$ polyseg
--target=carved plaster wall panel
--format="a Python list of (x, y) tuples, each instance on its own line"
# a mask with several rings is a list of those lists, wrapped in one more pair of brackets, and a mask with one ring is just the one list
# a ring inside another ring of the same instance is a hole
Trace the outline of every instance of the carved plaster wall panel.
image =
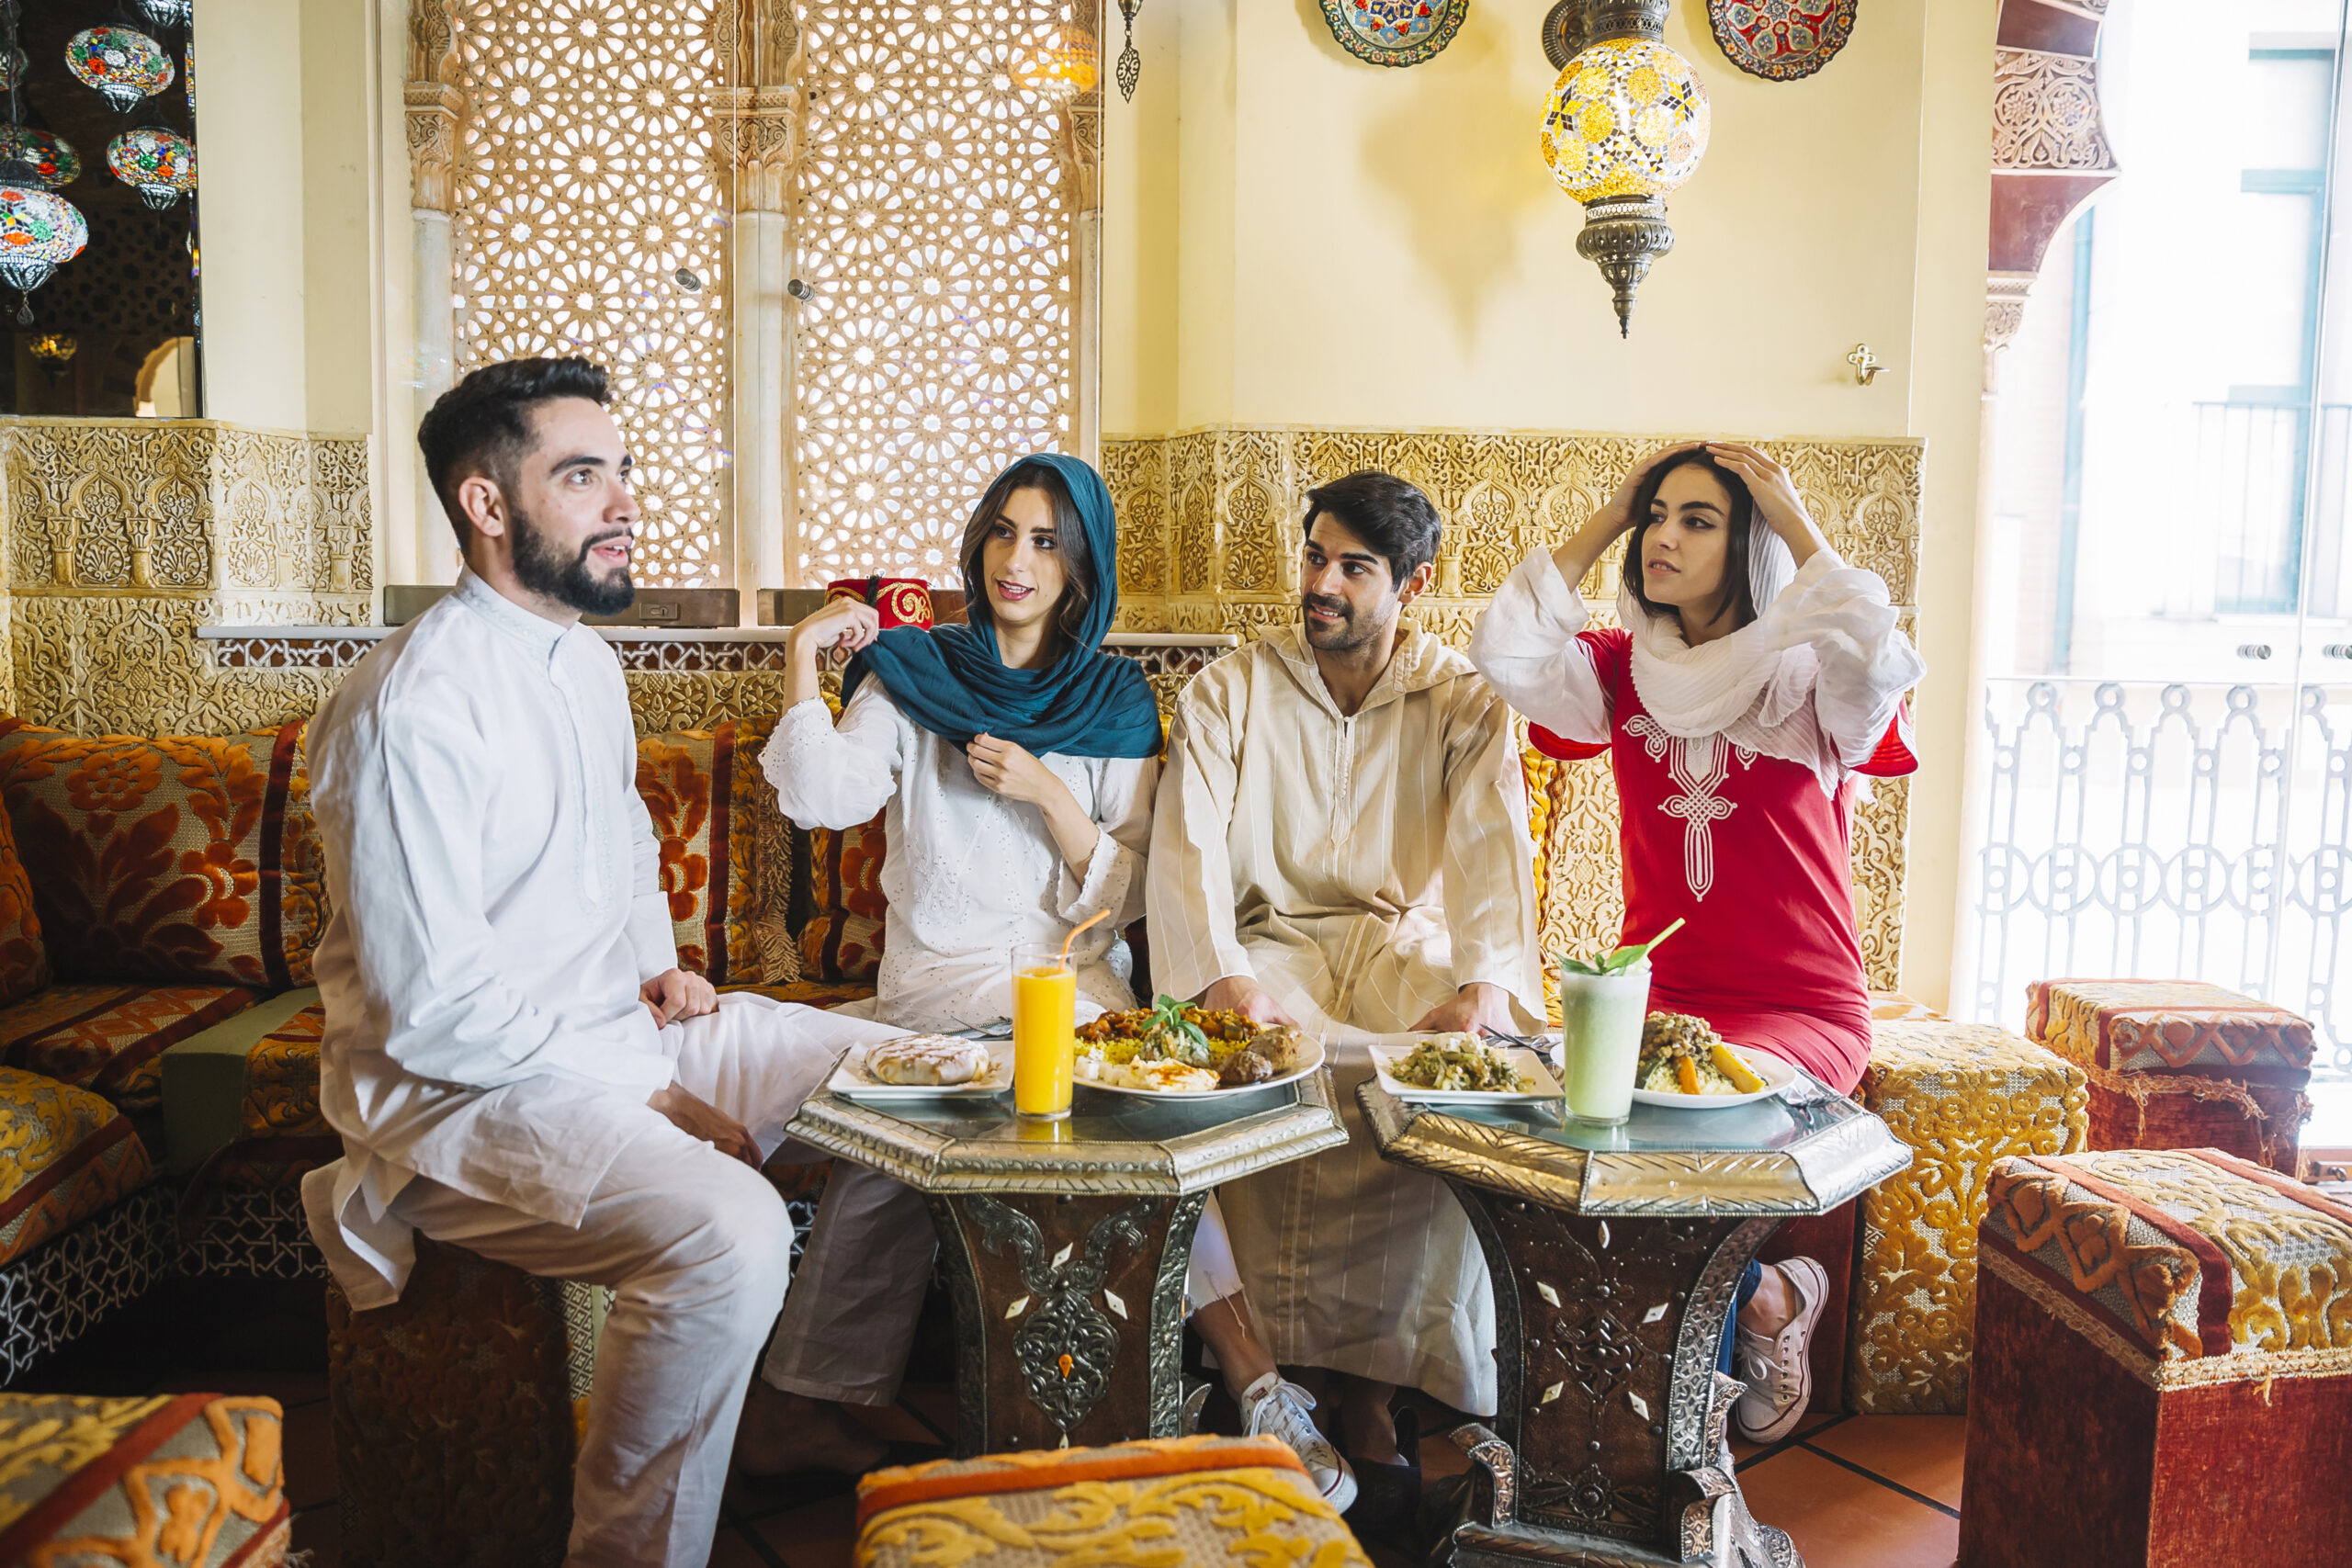
[[(1106, 438), (1102, 465), (1121, 517), (1121, 630), (1223, 631), (1251, 638), (1296, 621), (1296, 531), (1311, 488), (1363, 468), (1378, 468), (1412, 480), (1430, 495), (1446, 525), (1435, 590), (1414, 605), (1415, 622), (1454, 647), (1465, 646), (1486, 600), (1532, 548), (1560, 543), (1612, 491), (1636, 458), (1675, 436), (1224, 426), (1162, 436)], [(1908, 627), (1915, 616), (1923, 448), (1916, 439), (1764, 442), (1790, 472), (1836, 549), (1883, 576)], [(1559, 768), (1553, 786), (1561, 826), (1553, 840), (1543, 939), (1548, 949), (1587, 950), (1613, 943), (1623, 916), (1616, 845), (1617, 804), (1607, 767), (1595, 763)], [(1893, 989), (1899, 971), (1908, 791), (1901, 783), (1884, 785), (1859, 810), (1854, 840), (1858, 911), (1871, 985)], [(1583, 584), (1589, 600), (1606, 605), (1618, 591), (1616, 551)]]
[(1997, 170), (2042, 170), (2078, 174), (2116, 169), (2117, 165), (2103, 129), (2095, 60), (2074, 55), (2018, 49), (1998, 49), (1996, 57), (1993, 165)]

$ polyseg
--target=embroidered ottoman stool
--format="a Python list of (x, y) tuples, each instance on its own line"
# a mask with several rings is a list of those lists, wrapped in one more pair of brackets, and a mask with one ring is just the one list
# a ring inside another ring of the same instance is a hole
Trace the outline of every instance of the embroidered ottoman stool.
[(2068, 1153), (2083, 1148), (2086, 1127), (2086, 1077), (2078, 1067), (2007, 1031), (1989, 1025), (1906, 1020), (1874, 1021), (1872, 1055), (1858, 1095), (1916, 1155), (1910, 1168), (1864, 1194), (1845, 1379), (1846, 1408), (1859, 1414), (1957, 1414), (1966, 1407), (1974, 1301), (1976, 1226), (1984, 1211), (1984, 1184), (1996, 1161), (2011, 1155)]
[(0, 1394), (0, 1562), (17, 1568), (75, 1568), (98, 1563), (201, 1568), (277, 1568), (286, 1561), (291, 1525), (281, 1465), (281, 1408), (273, 1399), (196, 1393), (140, 1398), (105, 1398), (39, 1394)]
[(1273, 1439), (1203, 1436), (944, 1461), (875, 1472), (859, 1483), (856, 1568), (914, 1568), (984, 1558), (989, 1568), (1056, 1568), (1069, 1564), (1284, 1562), (1321, 1568), (1371, 1568), (1370, 1560), (1335, 1512), (1317, 1495), (1295, 1454)]
[(2352, 1212), (2260, 1166), (2214, 1151), (2121, 1151), (2005, 1159), (1996, 1168), (1982, 1235), (1974, 1385), (1968, 1414), (1959, 1560), (1963, 1568), (2276, 1568), (2346, 1561), (2352, 1529)]
[(2298, 1173), (2300, 1128), (2312, 1112), (2305, 1094), (2315, 1047), (2312, 1025), (2296, 1014), (2212, 986), (2185, 981), (2062, 979), (2035, 982), (2029, 989), (2028, 1035), (2083, 1067), (2090, 1079), (2090, 1149), (2219, 1148), (2293, 1177)]
[(342, 1506), (341, 1560), (353, 1568), (518, 1568), (561, 1562), (571, 1529), (573, 1463), (609, 1292), (541, 1279), (419, 1234), (414, 1269), (398, 1303), (357, 1313), (331, 1284), (328, 1295), (330, 1414)]

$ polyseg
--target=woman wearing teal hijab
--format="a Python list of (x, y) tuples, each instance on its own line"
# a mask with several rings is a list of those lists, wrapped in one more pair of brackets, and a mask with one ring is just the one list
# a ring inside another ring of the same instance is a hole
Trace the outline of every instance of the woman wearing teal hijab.
[[(1080, 459), (1050, 455), (1022, 459), (996, 479), (969, 517), (959, 553), (968, 625), (881, 631), (873, 607), (844, 598), (797, 625), (787, 640), (787, 707), (762, 760), (786, 817), (806, 827), (849, 830), (884, 813), (881, 888), (888, 903), (874, 998), (835, 1010), (916, 1031), (947, 1031), (1011, 1015), (1010, 951), (1016, 942), (1060, 942), (1098, 912), (1111, 917), (1074, 938), (1080, 1021), (1131, 1005), (1131, 960), (1118, 932), (1141, 914), (1160, 733), (1157, 706), (1138, 665), (1100, 649), (1116, 611), (1116, 518), (1100, 475)], [(740, 1460), (754, 1474), (813, 1466), (860, 1472), (881, 1459), (881, 1445), (841, 1407), (893, 1402), (932, 1266), (933, 1235), (922, 1196), (863, 1167), (837, 1165), (745, 1419)], [(1289, 1441), (1338, 1508), (1353, 1500), (1355, 1480), (1312, 1424), (1310, 1395), (1282, 1379), (1251, 1325), (1214, 1201), (1197, 1231), (1186, 1295), (1250, 1427)], [(837, 725), (819, 697), (818, 655), (831, 647), (854, 650)]]

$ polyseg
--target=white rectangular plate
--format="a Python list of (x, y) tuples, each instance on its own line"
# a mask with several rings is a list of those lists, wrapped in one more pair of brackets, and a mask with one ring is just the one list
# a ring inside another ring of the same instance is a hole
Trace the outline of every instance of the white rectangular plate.
[(1520, 1074), (1533, 1081), (1530, 1090), (1512, 1092), (1487, 1090), (1433, 1090), (1398, 1080), (1391, 1068), (1410, 1055), (1411, 1046), (1374, 1045), (1369, 1049), (1381, 1088), (1399, 1099), (1435, 1104), (1521, 1104), (1561, 1100), (1561, 1086), (1540, 1056), (1530, 1048), (1508, 1046), (1498, 1047)]
[(837, 1066), (826, 1087), (829, 1091), (857, 1100), (872, 1101), (948, 1099), (987, 1099), (1001, 1094), (1012, 1087), (1012, 1054), (1010, 1041), (988, 1042), (991, 1061), (990, 1072), (979, 1078), (958, 1085), (904, 1085), (883, 1082), (866, 1074), (864, 1066), (866, 1053), (883, 1041), (852, 1046)]
[(1729, 1046), (1764, 1082), (1763, 1090), (1733, 1095), (1689, 1095), (1636, 1089), (1632, 1095), (1635, 1103), (1657, 1108), (1688, 1111), (1711, 1111), (1736, 1108), (1777, 1095), (1796, 1078), (1796, 1069), (1786, 1061), (1765, 1053), (1735, 1044)]

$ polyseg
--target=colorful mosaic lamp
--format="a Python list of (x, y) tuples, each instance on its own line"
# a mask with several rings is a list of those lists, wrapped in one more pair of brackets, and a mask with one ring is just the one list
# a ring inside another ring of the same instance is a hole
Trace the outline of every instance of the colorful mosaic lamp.
[(139, 127), (117, 136), (107, 147), (107, 165), (117, 177), (139, 191), (148, 206), (158, 210), (167, 209), (196, 186), (196, 150), (186, 137), (162, 127)]
[(49, 132), (32, 127), (0, 125), (0, 183), (54, 190), (73, 182), (82, 173), (77, 154), (69, 143)]
[(165, 90), (175, 78), (175, 67), (169, 54), (151, 37), (127, 27), (105, 26), (86, 29), (75, 35), (66, 45), (66, 63), (77, 79), (98, 92), (117, 112), (128, 112), (147, 97)]
[(1691, 177), (1706, 148), (1711, 126), (1710, 102), (1691, 65), (1660, 41), (1670, 0), (1564, 0), (1545, 20), (1546, 52), (1562, 68), (1547, 100), (1540, 131), (1543, 153), (1562, 190), (1586, 207), (1586, 224), (1577, 242), (1577, 254), (1596, 264), (1611, 286), (1623, 336), (1628, 336), (1635, 292), (1657, 259), (1670, 252), (1674, 242), (1662, 198)]
[[(87, 225), (79, 210), (58, 195), (40, 189), (0, 185), (0, 281), (26, 295), (48, 281), (58, 266), (78, 255), (88, 241)], [(30, 324), (29, 299), (21, 301), (17, 319), (20, 323)]]
[(137, 0), (139, 9), (153, 25), (160, 28), (173, 28), (186, 26), (192, 17), (193, 0)]
[(1093, 90), (1100, 81), (1100, 56), (1094, 39), (1081, 30), (1051, 33), (1044, 43), (1023, 51), (1014, 71), (1017, 83), (1056, 103), (1068, 103)]

